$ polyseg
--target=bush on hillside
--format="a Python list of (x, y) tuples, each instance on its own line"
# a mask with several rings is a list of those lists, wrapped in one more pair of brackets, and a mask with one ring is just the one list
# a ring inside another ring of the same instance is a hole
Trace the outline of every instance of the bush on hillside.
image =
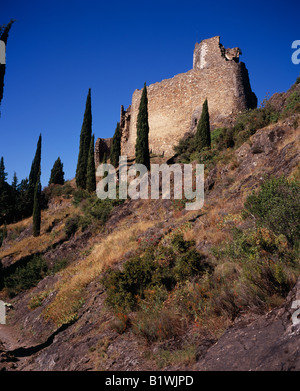
[(8, 276), (4, 277), (4, 287), (7, 288), (9, 296), (12, 297), (19, 293), (32, 287), (36, 285), (41, 279), (45, 277), (48, 269), (47, 265), (45, 261), (42, 256), (38, 255), (34, 255), (27, 263), (26, 265), (17, 267), (15, 271)]
[(253, 216), (255, 219), (258, 226), (266, 227), (278, 235), (280, 234), (285, 235), (289, 242), (293, 245), (299, 242), (300, 226), (300, 200), (299, 196), (300, 192), (300, 184), (296, 181), (289, 182), (284, 176), (277, 178), (271, 178), (263, 183), (260, 190), (256, 193), (254, 192), (248, 196), (244, 205), (244, 217)]
[(155, 290), (162, 301), (167, 298), (167, 292), (173, 289), (178, 282), (181, 282), (203, 273), (209, 269), (209, 265), (202, 255), (195, 250), (193, 241), (185, 241), (181, 235), (175, 235), (168, 246), (153, 246), (147, 249), (144, 255), (135, 257), (125, 263), (122, 271), (118, 270), (109, 269), (102, 281), (107, 290), (107, 303), (116, 309), (123, 308), (130, 310), (137, 310), (140, 301), (145, 299), (147, 290)]

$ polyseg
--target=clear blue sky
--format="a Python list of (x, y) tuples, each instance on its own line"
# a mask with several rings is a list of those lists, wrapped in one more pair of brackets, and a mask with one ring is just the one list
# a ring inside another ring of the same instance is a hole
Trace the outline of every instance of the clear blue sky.
[(8, 42), (6, 55), (7, 67), (5, 78), (4, 96), (1, 107), (0, 130), (0, 154), (4, 160), (10, 183), (15, 170), (19, 181), (29, 175), (30, 168), (34, 155), (39, 134), (42, 133), (42, 186), (47, 185), (53, 164), (59, 155), (64, 164), (65, 178), (74, 178), (78, 154), (79, 139), (88, 88), (92, 88), (93, 131), (96, 137), (111, 137), (119, 118), (121, 103), (126, 107), (130, 104), (133, 91), (137, 88), (142, 88), (145, 81), (150, 84), (189, 70), (192, 66), (192, 59), (195, 42), (220, 34), (222, 44), (226, 47), (241, 47), (243, 54), (240, 60), (245, 62), (248, 69), (252, 88), (261, 102), (267, 94), (285, 91), (293, 84), (300, 72), (300, 65), (294, 65), (291, 61), (292, 50), (291, 45), (293, 41), (300, 38), (300, 1), (241, 1), (151, 0), (145, 1), (41, 0), (0, 0), (0, 25), (8, 23), (11, 18), (18, 20), (12, 27)]

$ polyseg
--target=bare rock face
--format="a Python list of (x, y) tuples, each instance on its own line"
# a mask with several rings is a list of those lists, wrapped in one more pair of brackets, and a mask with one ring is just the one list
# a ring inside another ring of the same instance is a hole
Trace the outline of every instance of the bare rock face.
[(300, 126), (295, 127), (293, 117), (287, 119), (259, 130), (250, 138), (249, 142), (245, 143), (235, 152), (238, 166), (237, 173), (241, 179), (239, 187), (245, 186), (246, 182), (249, 189), (257, 188), (262, 182), (265, 175), (289, 175), (291, 171), (299, 165), (300, 157), (299, 146), (300, 130)]
[(290, 96), (295, 92), (300, 92), (300, 83), (295, 83), (287, 92), (275, 93), (272, 95), (268, 101), (268, 104), (274, 108), (277, 112), (281, 112)]

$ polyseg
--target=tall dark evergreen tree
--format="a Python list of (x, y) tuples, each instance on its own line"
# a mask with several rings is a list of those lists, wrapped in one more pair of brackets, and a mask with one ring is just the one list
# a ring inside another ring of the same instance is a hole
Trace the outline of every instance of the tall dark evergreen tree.
[[(0, 40), (4, 42), (5, 46), (6, 46), (9, 33), (11, 27), (14, 22), (14, 20), (12, 20), (6, 25), (0, 26)], [(6, 64), (0, 64), (0, 105), (3, 97), (4, 81), (5, 72), (6, 68)]]
[(38, 177), (35, 187), (34, 193), (33, 214), (33, 236), (37, 237), (38, 236), (40, 235), (41, 221), (41, 189), (40, 176), (40, 172), (39, 170)]
[(18, 179), (15, 171), (14, 173), (12, 182), (12, 186), (11, 184), (13, 190), (16, 191), (17, 191), (18, 183)]
[(110, 155), (110, 164), (111, 164), (116, 168), (118, 167), (119, 161), (119, 157), (121, 153), (121, 136), (120, 123), (118, 122), (116, 127), (114, 135), (112, 141)]
[(17, 219), (22, 219), (31, 215), (32, 213), (32, 208), (33, 206), (29, 197), (29, 183), (28, 178), (26, 178), (22, 180), (18, 186), (18, 199), (16, 207), (17, 217), (18, 215)]
[(35, 190), (35, 186), (39, 178), (41, 167), (41, 147), (42, 139), (41, 134), (40, 134), (37, 145), (35, 156), (32, 163), (30, 172), (29, 177), (28, 199), (28, 200), (31, 207), (31, 214), (33, 209), (34, 194)]
[(7, 223), (9, 223), (12, 217), (13, 207), (11, 193), (11, 189), (10, 185), (6, 182), (7, 174), (5, 171), (4, 159), (5, 158), (1, 157), (0, 162), (0, 225)]
[(148, 107), (147, 88), (145, 82), (142, 93), (137, 120), (137, 136), (135, 148), (136, 159), (136, 163), (145, 165), (150, 170), (150, 164), (149, 141), (148, 139), (149, 135), (148, 111)]
[(211, 146), (210, 124), (208, 106), (207, 98), (203, 104), (201, 116), (197, 126), (196, 136), (195, 141), (196, 139), (196, 148), (199, 152), (200, 151), (204, 148), (210, 148)]
[(48, 184), (56, 184), (63, 185), (64, 183), (64, 177), (63, 164), (61, 161), (60, 157), (58, 157), (56, 161), (55, 161), (51, 171), (49, 182)]
[(13, 178), (11, 186), (11, 203), (13, 207), (12, 220), (13, 222), (17, 221), (19, 217), (18, 214), (18, 200), (19, 196), (18, 187), (18, 181), (17, 176), (15, 171), (13, 177)]
[(0, 160), (0, 185), (4, 185), (2, 184), (6, 181), (7, 173), (5, 171), (5, 169), (4, 160), (3, 155)]
[(86, 181), (88, 158), (90, 145), (92, 133), (92, 123), (91, 100), (91, 89), (89, 89), (86, 101), (85, 111), (81, 130), (79, 152), (76, 173), (76, 182), (77, 186), (81, 188), (86, 189)]
[(96, 189), (96, 175), (95, 168), (94, 149), (94, 134), (91, 139), (90, 144), (88, 159), (87, 171), (86, 182), (86, 189), (90, 192), (94, 192)]

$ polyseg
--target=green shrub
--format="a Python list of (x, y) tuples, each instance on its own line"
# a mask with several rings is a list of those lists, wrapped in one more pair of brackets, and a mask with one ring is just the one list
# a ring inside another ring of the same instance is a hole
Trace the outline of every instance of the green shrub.
[(67, 267), (68, 263), (68, 259), (64, 258), (60, 260), (56, 260), (54, 264), (49, 270), (49, 274), (54, 274), (62, 270)]
[(299, 199), (300, 187), (299, 182), (294, 181), (290, 182), (282, 176), (283, 177), (269, 179), (263, 183), (259, 191), (248, 196), (244, 205), (244, 217), (251, 216), (251, 215), (255, 217), (257, 225), (265, 227), (271, 230), (277, 235), (281, 234), (286, 236), (289, 242), (293, 245), (299, 242), (300, 226), (300, 197)]
[(285, 106), (283, 110), (283, 116), (292, 115), (290, 114), (296, 113), (300, 113), (300, 93), (297, 91), (292, 92), (286, 101)]
[(20, 292), (28, 289), (36, 285), (41, 279), (45, 277), (48, 269), (47, 265), (45, 261), (42, 257), (38, 255), (34, 255), (32, 259), (29, 260), (25, 266), (19, 266), (13, 273), (8, 276), (4, 278), (4, 285), (7, 289), (10, 297), (14, 296)]
[(72, 195), (74, 191), (74, 190), (70, 183), (68, 182), (67, 182), (63, 185), (55, 184), (51, 184), (43, 189), (42, 193), (43, 205), (44, 209), (47, 206), (50, 199), (56, 197), (61, 196), (67, 199), (69, 199)]
[(153, 246), (147, 249), (143, 256), (137, 256), (126, 262), (122, 271), (109, 269), (102, 281), (107, 290), (107, 303), (115, 309), (124, 308), (131, 310), (136, 310), (141, 305), (141, 301), (145, 300), (147, 293), (149, 289), (155, 292), (160, 301), (164, 301), (167, 296), (167, 292), (172, 290), (178, 282), (184, 281), (192, 277), (203, 273), (209, 269), (209, 265), (201, 254), (195, 250), (193, 241), (185, 241), (181, 235), (175, 235), (167, 246), (161, 245), (157, 247)]
[(95, 197), (96, 198), (89, 198), (84, 206), (83, 205), (83, 210), (86, 216), (90, 216), (93, 219), (98, 221), (99, 222), (104, 224), (107, 220), (110, 214), (113, 207), (113, 203), (110, 199), (101, 200)]
[(91, 194), (87, 191), (81, 188), (80, 188), (73, 192), (73, 203), (75, 207), (79, 206), (79, 205), (82, 201), (90, 198), (91, 196)]
[(125, 201), (120, 199), (113, 200), (107, 199), (101, 200), (93, 193), (88, 193), (86, 190), (80, 189), (74, 193), (73, 200), (73, 204), (81, 209), (83, 214), (78, 221), (78, 226), (84, 231), (89, 225), (93, 223), (97, 226), (102, 225), (107, 221), (112, 210), (116, 206)]
[(262, 128), (266, 126), (272, 122), (277, 122), (279, 118), (279, 114), (273, 106), (269, 102), (266, 98), (264, 100), (259, 108), (253, 109), (248, 110), (240, 114), (237, 118), (234, 128), (238, 131), (247, 129), (252, 131), (253, 134), (257, 130)]
[(190, 155), (194, 152), (196, 151), (196, 140), (194, 135), (193, 134), (189, 134), (188, 136), (183, 138), (179, 140), (178, 145), (174, 146), (174, 150), (176, 154), (180, 156), (180, 160), (183, 161), (189, 162), (190, 160)]
[(66, 236), (69, 238), (76, 233), (79, 227), (80, 216), (78, 215), (73, 215), (75, 216), (70, 216), (66, 221), (64, 229)]
[(84, 232), (92, 223), (92, 218), (90, 216), (86, 215), (82, 216), (80, 216), (79, 223), (78, 222), (80, 229), (81, 227), (82, 232)]
[(151, 285), (152, 277), (155, 270), (155, 265), (153, 260), (141, 259), (138, 257), (132, 259), (125, 263), (123, 271), (119, 271), (111, 270), (108, 275), (103, 281), (108, 291), (107, 294), (107, 301), (111, 306), (115, 308), (136, 309), (139, 298), (144, 298), (144, 292), (147, 287)]
[(235, 142), (234, 141), (234, 135), (233, 128), (217, 128), (219, 129), (215, 129), (212, 133), (212, 144), (220, 151), (227, 148), (231, 148), (234, 147)]

